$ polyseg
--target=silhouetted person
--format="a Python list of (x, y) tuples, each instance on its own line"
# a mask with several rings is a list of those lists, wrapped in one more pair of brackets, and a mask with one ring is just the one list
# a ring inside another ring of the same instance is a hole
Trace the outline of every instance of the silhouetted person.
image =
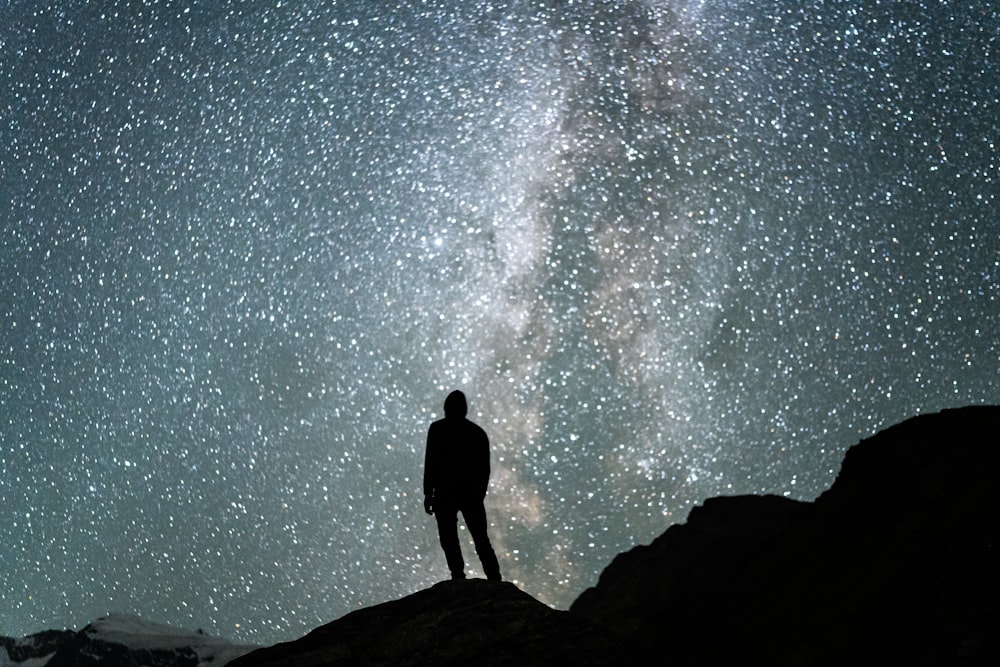
[(464, 563), (457, 531), (457, 513), (461, 512), (473, 541), (487, 579), (499, 581), (501, 576), (497, 559), (487, 534), (487, 522), (484, 504), (490, 473), (490, 457), (488, 437), (483, 429), (466, 418), (467, 404), (465, 394), (456, 390), (448, 395), (444, 404), (445, 418), (432, 423), (428, 431), (424, 475), (424, 507), (426, 512), (436, 517), (440, 540), (453, 579), (465, 579)]

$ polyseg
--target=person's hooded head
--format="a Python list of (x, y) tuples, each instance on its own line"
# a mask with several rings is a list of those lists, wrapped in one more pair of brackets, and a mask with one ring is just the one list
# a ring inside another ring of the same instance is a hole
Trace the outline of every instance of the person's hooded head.
[(444, 410), (446, 418), (464, 418), (467, 414), (468, 410), (466, 398), (463, 392), (456, 390), (448, 395), (444, 403)]

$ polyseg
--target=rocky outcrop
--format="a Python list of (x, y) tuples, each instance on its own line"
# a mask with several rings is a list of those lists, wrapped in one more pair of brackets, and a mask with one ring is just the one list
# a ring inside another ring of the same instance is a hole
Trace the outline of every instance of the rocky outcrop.
[(84, 667), (98, 664), (105, 667), (195, 667), (208, 664), (223, 665), (234, 658), (256, 648), (255, 646), (237, 645), (201, 632), (190, 632), (163, 625), (148, 622), (133, 616), (114, 614), (96, 620), (79, 632), (65, 631), (48, 631), (20, 639), (0, 638), (0, 643), (7, 651), (8, 662), (13, 665), (45, 665), (49, 667)]
[(713, 638), (720, 613), (719, 604), (733, 604), (733, 592), (744, 588), (748, 568), (788, 526), (793, 516), (806, 504), (775, 496), (714, 497), (691, 511), (687, 523), (673, 526), (651, 544), (640, 546), (617, 556), (602, 574), (597, 586), (584, 592), (571, 606), (571, 612), (596, 618), (611, 627), (641, 655), (652, 655), (668, 646), (672, 664), (697, 664), (698, 647), (693, 644), (691, 654), (678, 661), (676, 652), (696, 637)]
[(859, 664), (994, 664), (1000, 649), (1000, 521), (997, 482), (1000, 477), (1000, 407), (972, 407), (919, 417), (884, 431), (849, 450), (835, 484), (813, 503), (799, 503), (775, 497), (714, 498), (692, 511), (686, 524), (673, 526), (651, 544), (620, 554), (604, 572), (596, 587), (583, 593), (570, 611), (599, 620), (615, 630), (642, 660), (668, 661), (674, 665), (711, 664), (826, 665)]
[(48, 630), (21, 638), (0, 637), (0, 649), (6, 653), (6, 662), (0, 654), (0, 666), (9, 663), (36, 663), (56, 653), (60, 647), (74, 637), (74, 632), (67, 630)]
[(409, 666), (434, 665), (438, 667), (476, 665), (500, 667), (529, 667), (533, 665), (573, 665), (578, 666), (618, 664), (619, 648), (605, 628), (592, 620), (549, 608), (509, 583), (499, 583), (482, 580), (445, 581), (405, 598), (356, 611), (316, 630), (299, 640), (255, 651), (231, 663), (231, 667), (274, 667), (293, 664), (299, 666), (380, 665)]

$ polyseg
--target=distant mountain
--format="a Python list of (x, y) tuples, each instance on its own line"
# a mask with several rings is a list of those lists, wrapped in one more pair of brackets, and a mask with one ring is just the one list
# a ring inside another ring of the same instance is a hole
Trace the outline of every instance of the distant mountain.
[(57, 652), (59, 648), (72, 639), (76, 633), (68, 630), (48, 630), (19, 639), (4, 637), (0, 637), (0, 667), (6, 667), (10, 665), (18, 665), (22, 667), (33, 667), (44, 664)]
[(971, 407), (918, 417), (886, 430), (850, 449), (834, 485), (814, 502), (799, 502), (775, 496), (714, 497), (692, 511), (685, 524), (672, 526), (654, 542), (619, 555), (566, 612), (551, 609), (510, 584), (476, 580), (444, 582), (404, 598), (355, 611), (295, 641), (256, 650), (122, 616), (101, 619), (78, 633), (49, 632), (18, 640), (0, 638), (0, 667), (65, 667), (78, 665), (176, 667), (231, 663), (231, 667), (374, 665), (494, 666), (667, 664), (672, 665), (995, 665), (1000, 654), (1000, 422), (1000, 407)]
[(189, 632), (150, 622), (129, 615), (111, 615), (95, 621), (79, 632), (65, 631), (48, 631), (20, 639), (0, 638), (0, 647), (6, 650), (6, 655), (0, 654), (0, 665), (22, 667), (84, 667), (98, 664), (104, 667), (195, 667), (201, 665), (221, 665), (258, 647), (238, 645), (197, 632)]
[(691, 512), (686, 524), (671, 527), (651, 544), (620, 554), (602, 574), (596, 587), (581, 594), (570, 611), (599, 620), (615, 631), (640, 661), (661, 661), (676, 665), (756, 664), (779, 665), (996, 665), (1000, 648), (1000, 407), (971, 407), (918, 417), (886, 430), (850, 449), (834, 485), (811, 504), (774, 497), (713, 498)]

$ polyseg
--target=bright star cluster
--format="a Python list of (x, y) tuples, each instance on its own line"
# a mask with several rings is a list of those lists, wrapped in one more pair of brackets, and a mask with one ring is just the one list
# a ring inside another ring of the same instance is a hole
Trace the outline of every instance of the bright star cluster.
[[(992, 1), (594, 0), (235, 1), (112, 0), (90, 3), (11, 1), (0, 4), (0, 407), (0, 635), (80, 626), (113, 610), (257, 644), (291, 640), (350, 611), (412, 593), (448, 576), (433, 520), (422, 513), (423, 437), (450, 389), (462, 389), (494, 445), (489, 527), (506, 577), (543, 602), (565, 609), (620, 551), (651, 540), (709, 496), (764, 492), (811, 500), (831, 484), (848, 446), (913, 414), (973, 403), (1000, 403), (1000, 11)], [(483, 576), (470, 546), (470, 575)]]

